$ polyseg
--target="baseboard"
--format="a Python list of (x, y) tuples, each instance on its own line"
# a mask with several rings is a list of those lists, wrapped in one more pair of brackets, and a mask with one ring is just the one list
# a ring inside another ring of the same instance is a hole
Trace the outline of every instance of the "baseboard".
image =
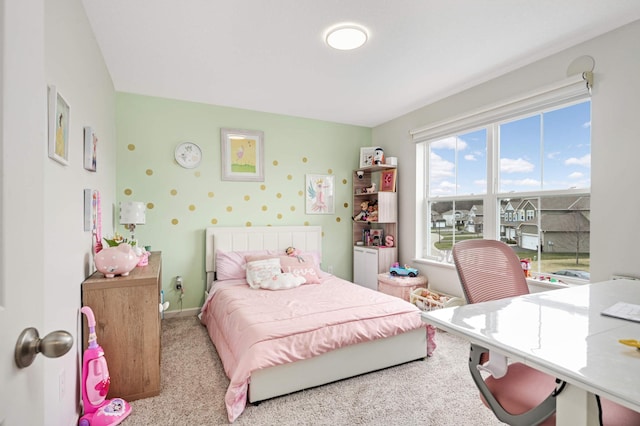
[(165, 319), (178, 317), (197, 316), (200, 312), (200, 308), (190, 308), (181, 310), (165, 311), (164, 313), (164, 317)]

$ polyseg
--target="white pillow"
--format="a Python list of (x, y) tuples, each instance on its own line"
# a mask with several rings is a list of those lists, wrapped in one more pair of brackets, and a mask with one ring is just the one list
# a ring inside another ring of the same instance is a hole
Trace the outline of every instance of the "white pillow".
[(260, 284), (260, 288), (272, 290), (278, 290), (294, 288), (299, 286), (305, 282), (305, 278), (301, 276), (297, 276), (293, 274), (289, 273), (282, 273), (272, 277), (271, 279), (263, 280)]
[(269, 280), (275, 276), (281, 274), (280, 258), (268, 258), (270, 259), (257, 260), (246, 263), (246, 279), (251, 288), (260, 288), (262, 281)]

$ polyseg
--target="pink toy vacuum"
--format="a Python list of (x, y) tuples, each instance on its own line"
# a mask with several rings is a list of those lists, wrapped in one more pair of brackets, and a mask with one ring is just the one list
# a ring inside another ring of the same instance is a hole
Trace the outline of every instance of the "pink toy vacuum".
[(102, 347), (98, 345), (95, 330), (96, 323), (93, 311), (89, 306), (81, 307), (81, 312), (86, 315), (89, 331), (88, 346), (84, 353), (82, 367), (82, 381), (81, 385), (83, 408), (84, 415), (79, 419), (79, 426), (110, 426), (119, 424), (131, 413), (131, 405), (121, 398), (106, 399), (110, 384), (110, 378)]

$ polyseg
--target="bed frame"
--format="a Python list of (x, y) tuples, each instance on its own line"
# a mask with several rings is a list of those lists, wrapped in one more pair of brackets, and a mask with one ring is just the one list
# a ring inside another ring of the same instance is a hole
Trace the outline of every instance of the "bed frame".
[[(317, 386), (426, 357), (427, 338), (425, 328), (415, 330), (391, 337), (362, 343), (338, 349), (307, 360), (271, 367), (254, 372), (251, 377), (248, 396), (249, 402), (253, 403), (274, 397)], [(284, 251), (287, 247), (291, 246), (303, 251), (316, 251), (322, 254), (322, 231), (320, 226), (285, 226), (281, 227), (218, 227), (206, 229), (206, 255), (207, 291), (215, 277), (215, 251), (218, 249), (226, 251), (273, 250)]]

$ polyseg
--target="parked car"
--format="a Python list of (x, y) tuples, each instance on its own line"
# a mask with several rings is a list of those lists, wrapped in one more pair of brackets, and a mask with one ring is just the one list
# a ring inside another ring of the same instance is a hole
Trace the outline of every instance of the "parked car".
[(590, 278), (590, 273), (582, 270), (564, 269), (566, 270), (560, 270), (553, 273), (555, 275), (557, 275), (569, 277), (582, 279), (589, 280)]
[(418, 275), (419, 271), (406, 265), (404, 266), (395, 265), (390, 267), (390, 274), (394, 276), (404, 276), (415, 277)]

